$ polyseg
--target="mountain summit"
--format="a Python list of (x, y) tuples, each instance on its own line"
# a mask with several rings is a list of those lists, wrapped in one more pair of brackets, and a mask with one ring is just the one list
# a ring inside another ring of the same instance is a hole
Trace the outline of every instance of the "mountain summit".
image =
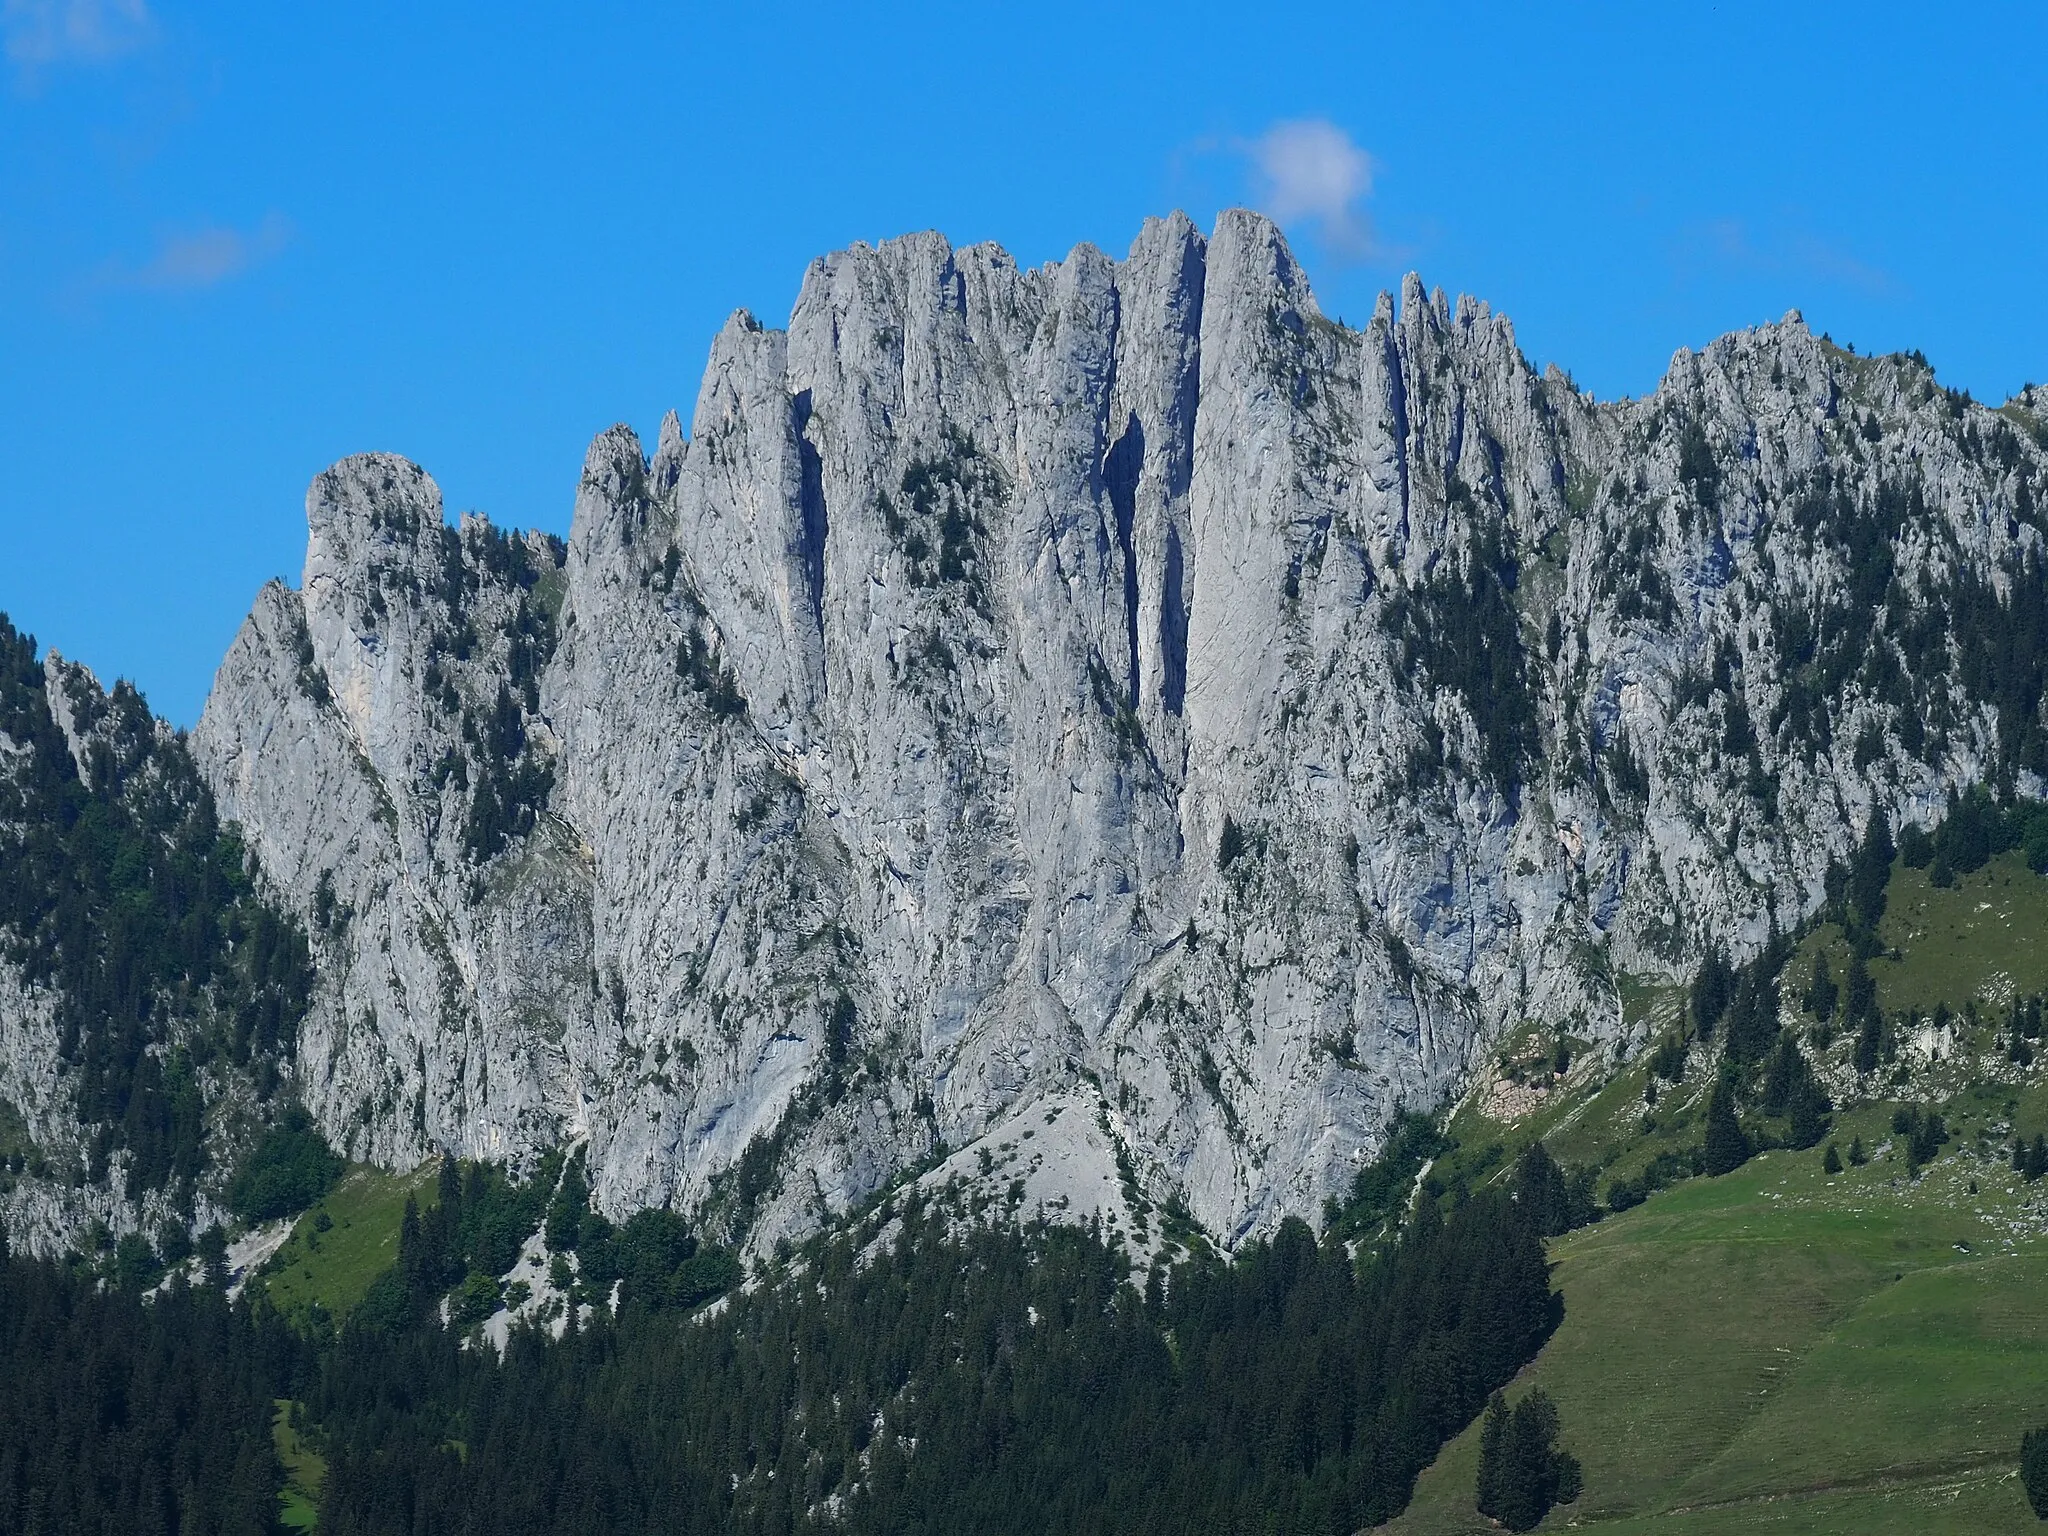
[(1936, 820), (1953, 792), (1982, 780), (2042, 792), (2041, 639), (2048, 617), (2048, 420), (2023, 400), (1995, 413), (1941, 387), (1919, 357), (1859, 358), (1787, 319), (1679, 354), (1648, 399), (1602, 404), (1523, 357), (1507, 319), (1407, 280), (1360, 331), (1326, 319), (1276, 227), (1230, 211), (1207, 238), (1183, 216), (1148, 222), (1122, 262), (1086, 246), (1040, 270), (925, 233), (813, 262), (785, 331), (736, 313), (717, 336), (688, 431), (671, 414), (652, 453), (618, 427), (588, 451), (568, 543), (445, 521), (435, 483), (399, 457), (351, 457), (313, 481), (302, 588), (266, 587), (223, 664), (192, 747), (211, 790), (310, 939), (319, 978), (289, 1071), (320, 1125), (350, 1157), (406, 1165), (435, 1149), (511, 1162), (582, 1140), (600, 1208), (677, 1207), (764, 1244), (804, 1233), (950, 1148), (966, 1172), (1014, 1157), (1014, 1199), (1082, 1213), (1168, 1203), (1230, 1243), (1345, 1191), (1394, 1111), (1457, 1093), (1500, 1032), (1532, 1019), (1624, 1052), (1649, 1040), (1632, 989), (1683, 982), (1710, 949), (1739, 957), (1812, 913), (1866, 830)]

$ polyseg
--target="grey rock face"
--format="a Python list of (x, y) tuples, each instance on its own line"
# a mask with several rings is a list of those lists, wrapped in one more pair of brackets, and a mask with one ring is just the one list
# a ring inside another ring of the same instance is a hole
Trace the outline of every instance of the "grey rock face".
[(242, 864), (231, 840), (225, 843), (185, 744), (124, 684), (105, 691), (91, 672), (51, 651), (36, 662), (33, 643), (0, 619), (0, 890), (0, 1223), (12, 1244), (37, 1254), (59, 1252), (97, 1222), (110, 1240), (138, 1230), (154, 1236), (169, 1221), (203, 1227), (225, 1216), (218, 1203), (239, 1146), (251, 1139), (283, 1040), (260, 1029), (266, 1009), (286, 1010), (296, 974), (276, 916), (225, 885)]
[(1870, 817), (1934, 819), (1951, 789), (1997, 773), (2039, 787), (2039, 692), (1987, 682), (1978, 632), (2041, 587), (2042, 427), (2021, 403), (2002, 416), (1945, 394), (1916, 360), (1854, 358), (1788, 320), (1681, 354), (1650, 398), (1605, 405), (1527, 364), (1505, 319), (1409, 282), (1358, 332), (1326, 320), (1276, 229), (1230, 212), (1207, 239), (1182, 217), (1148, 223), (1122, 263), (1087, 247), (1039, 271), (924, 234), (814, 262), (785, 332), (736, 314), (715, 341), (687, 435), (671, 415), (650, 458), (623, 427), (592, 444), (567, 547), (444, 523), (432, 481), (388, 455), (345, 460), (313, 483), (303, 590), (266, 589), (223, 666), (194, 743), (218, 798), (316, 938), (324, 987), (298, 1054), (302, 1093), (352, 1154), (403, 1163), (435, 1147), (516, 1161), (561, 1138), (586, 1138), (600, 1206), (697, 1209), (765, 1242), (805, 1230), (941, 1148), (974, 1141), (1015, 1107), (1090, 1077), (1144, 1183), (1231, 1241), (1343, 1191), (1391, 1110), (1458, 1090), (1484, 1044), (1524, 1019), (1633, 1042), (1622, 990), (1682, 982), (1709, 942), (1743, 953), (1811, 912)]
[[(507, 540), (473, 519), (459, 533), (442, 525), (439, 492), (416, 467), (385, 456), (364, 456), (321, 475), (307, 498), (311, 532), (303, 593), (267, 586), (227, 657), (195, 741), (226, 817), (241, 821), (265, 870), (310, 928), (325, 983), (300, 1039), (299, 1088), (334, 1140), (357, 1158), (409, 1165), (438, 1145), (479, 1157), (510, 1158), (557, 1137), (575, 1109), (564, 1038), (585, 1025), (593, 1006), (587, 853), (560, 820), (504, 808), (546, 747), (526, 740), (538, 653), (546, 650), (561, 589), (560, 551), (541, 539)], [(506, 849), (498, 832), (517, 823), (522, 834)]]

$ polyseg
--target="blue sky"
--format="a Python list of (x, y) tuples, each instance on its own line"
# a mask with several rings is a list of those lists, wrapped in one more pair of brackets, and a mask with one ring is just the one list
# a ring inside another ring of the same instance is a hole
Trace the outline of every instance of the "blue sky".
[(170, 718), (189, 725), (255, 588), (301, 564), (305, 483), (335, 457), (372, 447), (409, 454), (436, 475), (453, 510), (564, 531), (584, 446), (619, 419), (650, 435), (665, 408), (688, 410), (712, 333), (734, 306), (780, 324), (811, 255), (917, 228), (1003, 243), (1027, 263), (1057, 258), (1084, 239), (1120, 255), (1148, 212), (1264, 206), (1290, 230), (1328, 311), (1358, 320), (1406, 268), (1509, 312), (1525, 350), (1609, 397), (1652, 388), (1673, 350), (1799, 306), (1814, 326), (1865, 349), (1922, 348), (1946, 380), (1993, 400), (2048, 374), (2048, 79), (2041, 8), (1751, 5), (1664, 6), (1110, 5), (811, 7), (187, 5), (171, 0), (0, 0), (0, 611), (107, 677), (132, 676)]

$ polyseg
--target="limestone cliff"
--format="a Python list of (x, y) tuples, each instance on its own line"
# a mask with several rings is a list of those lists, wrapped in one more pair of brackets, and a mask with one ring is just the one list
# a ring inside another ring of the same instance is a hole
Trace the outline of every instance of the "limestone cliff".
[(1990, 777), (2035, 792), (2047, 763), (2039, 683), (1997, 638), (2043, 617), (2044, 428), (2021, 401), (1996, 414), (1941, 389), (1918, 358), (1859, 359), (1787, 320), (1678, 355), (1653, 396), (1604, 404), (1529, 366), (1506, 319), (1409, 282), (1358, 331), (1325, 319), (1277, 230), (1234, 211), (1206, 238), (1181, 216), (1148, 223), (1121, 263), (1085, 245), (1060, 264), (1023, 272), (1001, 251), (917, 235), (814, 262), (785, 331), (736, 314), (717, 337), (687, 432), (672, 414), (651, 454), (623, 427), (591, 445), (567, 544), (444, 522), (438, 489), (417, 467), (383, 454), (344, 460), (313, 482), (302, 589), (266, 588), (222, 667), (194, 745), (217, 798), (312, 936), (321, 979), (292, 1070), (324, 1126), (355, 1156), (402, 1163), (435, 1148), (516, 1161), (562, 1138), (586, 1139), (598, 1201), (612, 1212), (663, 1202), (772, 1239), (806, 1230), (941, 1149), (971, 1142), (1038, 1101), (1084, 1088), (1139, 1185), (1232, 1240), (1342, 1189), (1392, 1109), (1456, 1091), (1489, 1039), (1525, 1018), (1625, 1040), (1624, 987), (1682, 981), (1710, 941), (1742, 953), (1811, 912), (1870, 817), (1934, 819), (1952, 787)]

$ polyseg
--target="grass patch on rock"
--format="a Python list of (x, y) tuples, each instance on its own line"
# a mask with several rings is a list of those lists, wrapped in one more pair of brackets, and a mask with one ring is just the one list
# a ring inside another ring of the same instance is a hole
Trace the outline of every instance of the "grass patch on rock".
[(412, 1196), (425, 1211), (437, 1200), (436, 1167), (431, 1161), (410, 1174), (396, 1174), (361, 1166), (352, 1168), (326, 1197), (299, 1218), (290, 1237), (267, 1264), (261, 1280), (274, 1306), (301, 1325), (337, 1325), (363, 1298), (374, 1279), (397, 1260), (399, 1231), (406, 1199)]

